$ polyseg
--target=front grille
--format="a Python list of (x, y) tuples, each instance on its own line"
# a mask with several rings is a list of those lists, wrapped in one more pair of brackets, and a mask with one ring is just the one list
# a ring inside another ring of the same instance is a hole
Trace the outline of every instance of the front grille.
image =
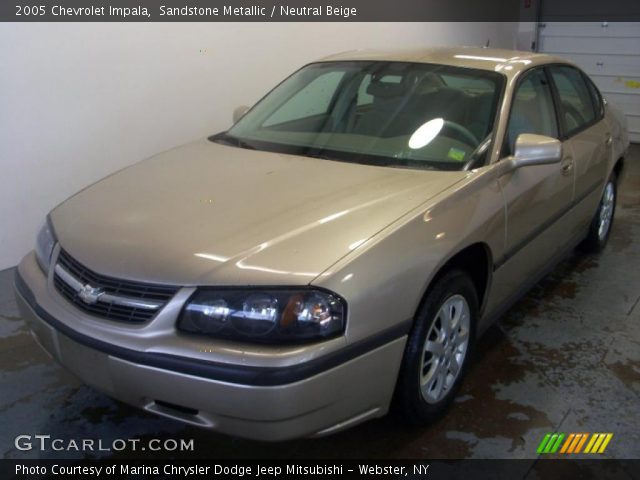
[(79, 309), (97, 317), (113, 320), (132, 323), (141, 323), (147, 321), (155, 316), (177, 291), (179, 287), (158, 285), (116, 279), (95, 273), (74, 259), (65, 250), (60, 250), (57, 262), (73, 279), (83, 285), (87, 285), (102, 292), (107, 296), (156, 303), (158, 308), (144, 308), (136, 306), (119, 305), (110, 301), (103, 301), (99, 299), (94, 303), (88, 303), (82, 299), (78, 291), (69, 282), (64, 280), (56, 270), (54, 274), (54, 284), (57, 291), (66, 299)]

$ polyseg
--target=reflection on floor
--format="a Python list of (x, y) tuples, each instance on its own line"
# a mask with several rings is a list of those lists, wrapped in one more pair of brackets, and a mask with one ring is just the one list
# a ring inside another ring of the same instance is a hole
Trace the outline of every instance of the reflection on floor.
[[(452, 408), (445, 418), (428, 428), (409, 428), (394, 414), (328, 438), (265, 445), (212, 433), (147, 414), (116, 402), (78, 382), (48, 358), (33, 341), (19, 315), (11, 289), (13, 270), (0, 271), (0, 450), (4, 458), (73, 457), (73, 452), (21, 452), (14, 447), (14, 438), (21, 434), (49, 433), (66, 439), (101, 438), (106, 445), (116, 438), (194, 438), (196, 449), (185, 456), (229, 458), (239, 457), (302, 458), (536, 458), (536, 447), (546, 432), (615, 432), (605, 456), (620, 458), (640, 458), (640, 237), (640, 146), (634, 146), (627, 160), (612, 237), (604, 254), (588, 257), (576, 255), (566, 260), (482, 337), (474, 363)], [(113, 455), (96, 452), (96, 456)]]

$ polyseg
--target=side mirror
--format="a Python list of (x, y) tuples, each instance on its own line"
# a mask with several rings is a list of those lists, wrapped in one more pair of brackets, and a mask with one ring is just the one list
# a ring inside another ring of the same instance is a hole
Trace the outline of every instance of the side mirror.
[(249, 106), (244, 105), (237, 107), (233, 112), (233, 122), (234, 124), (238, 122), (247, 112), (250, 108)]
[(562, 157), (562, 145), (560, 141), (551, 137), (540, 135), (524, 133), (518, 136), (515, 143), (514, 155), (504, 160), (504, 164), (502, 172), (504, 174), (523, 167), (529, 166), (559, 163)]

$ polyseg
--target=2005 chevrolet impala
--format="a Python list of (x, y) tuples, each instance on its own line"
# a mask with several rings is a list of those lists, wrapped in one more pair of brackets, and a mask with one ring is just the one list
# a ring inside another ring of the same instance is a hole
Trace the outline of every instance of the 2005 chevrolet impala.
[(35, 250), (20, 262), (15, 284), (22, 311), (39, 343), (59, 362), (85, 382), (122, 401), (171, 418), (241, 436), (265, 440), (329, 434), (388, 412), (392, 399), (413, 423), (426, 423), (444, 412), (459, 386), (479, 333), (564, 255), (578, 245), (593, 251), (604, 247), (615, 215), (616, 183), (629, 141), (622, 119), (583, 72), (563, 60), (539, 54), (490, 49), (458, 48), (389, 53), (359, 52), (337, 55), (303, 67), (275, 88), (249, 111), (237, 110), (230, 130), (158, 155), (101, 180), (54, 208), (40, 231)]

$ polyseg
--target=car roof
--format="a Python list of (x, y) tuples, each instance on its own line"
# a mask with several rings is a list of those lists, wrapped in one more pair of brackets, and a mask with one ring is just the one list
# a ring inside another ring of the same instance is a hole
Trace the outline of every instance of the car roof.
[(533, 66), (550, 63), (570, 63), (563, 59), (549, 55), (515, 50), (475, 47), (459, 47), (438, 47), (414, 49), (381, 51), (371, 50), (356, 50), (344, 52), (322, 58), (320, 62), (335, 61), (394, 61), (441, 64), (455, 66), (501, 72), (510, 77)]

